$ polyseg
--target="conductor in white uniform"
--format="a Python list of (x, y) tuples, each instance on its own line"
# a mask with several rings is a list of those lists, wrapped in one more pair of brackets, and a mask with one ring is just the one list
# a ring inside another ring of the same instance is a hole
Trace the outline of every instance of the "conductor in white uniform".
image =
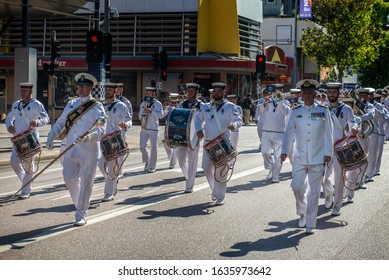
[[(328, 108), (314, 103), (315, 93), (315, 89), (320, 85), (316, 80), (306, 79), (297, 83), (297, 87), (301, 87), (302, 97), (304, 104), (293, 109), (283, 138), (281, 160), (281, 162), (284, 162), (293, 144), (294, 146), (294, 163), (292, 167), (292, 177), (291, 186), (296, 199), (296, 203), (297, 213), (300, 217), (298, 225), (302, 227), (306, 226), (306, 234), (313, 234), (316, 226), (317, 218), (319, 197), (325, 164), (329, 162), (333, 154), (333, 131), (331, 118)], [(308, 184), (305, 183), (306, 179)]]
[[(223, 99), (226, 87), (226, 83), (218, 82), (216, 83), (212, 83), (213, 93), (213, 103), (206, 103), (202, 106), (196, 118), (195, 125), (196, 132), (199, 139), (204, 138), (204, 146), (209, 142), (221, 134), (225, 133), (227, 137), (230, 137), (230, 132), (241, 127), (242, 123), (242, 119), (238, 112), (237, 108), (234, 104)], [(203, 155), (202, 167), (212, 191), (212, 200), (215, 201), (215, 205), (223, 205), (225, 197), (227, 185), (226, 179), (227, 175), (223, 166), (215, 168), (210, 158), (204, 148)], [(218, 179), (216, 180), (215, 175)]]

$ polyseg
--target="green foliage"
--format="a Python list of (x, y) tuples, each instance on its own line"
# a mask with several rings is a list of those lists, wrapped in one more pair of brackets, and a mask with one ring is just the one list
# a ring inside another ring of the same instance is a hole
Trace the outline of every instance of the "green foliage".
[(321, 0), (313, 2), (313, 16), (317, 24), (315, 24), (303, 32), (301, 42), (303, 52), (309, 59), (316, 60), (320, 67), (327, 67), (331, 68), (336, 67), (338, 71), (338, 80), (341, 81), (345, 70), (350, 68), (357, 69), (370, 65), (379, 57), (379, 49), (385, 37), (382, 28), (382, 22), (379, 21), (380, 17), (376, 10), (377, 6), (381, 5), (383, 0)]

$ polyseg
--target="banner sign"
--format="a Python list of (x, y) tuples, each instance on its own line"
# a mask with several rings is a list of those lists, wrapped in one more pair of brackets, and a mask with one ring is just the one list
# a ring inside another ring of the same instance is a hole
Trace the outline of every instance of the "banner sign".
[(300, 19), (311, 19), (312, 17), (312, 0), (300, 0)]

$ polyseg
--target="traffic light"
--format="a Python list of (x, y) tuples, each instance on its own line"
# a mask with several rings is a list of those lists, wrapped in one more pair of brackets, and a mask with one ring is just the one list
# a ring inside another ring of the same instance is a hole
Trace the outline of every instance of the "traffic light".
[(53, 61), (57, 58), (61, 56), (61, 42), (56, 40), (52, 40), (51, 43), (51, 60)]
[(155, 70), (159, 69), (160, 62), (159, 59), (159, 54), (156, 50), (152, 56), (152, 63), (154, 67)]
[(264, 79), (266, 75), (266, 56), (264, 55), (257, 55), (256, 58), (256, 73), (259, 74), (261, 79)]
[(161, 73), (160, 78), (162, 79), (160, 80), (166, 81), (167, 79), (167, 71), (166, 70), (162, 70)]
[(112, 35), (109, 33), (103, 33), (104, 43), (104, 47), (105, 63), (109, 63), (111, 62), (112, 54)]
[(106, 79), (110, 79), (111, 75), (111, 66), (108, 62), (105, 66), (105, 77)]
[(86, 59), (88, 63), (98, 63), (102, 62), (103, 58), (104, 46), (104, 40), (102, 31), (94, 30), (88, 30), (86, 34)]
[(159, 59), (160, 69), (162, 70), (166, 70), (167, 68), (167, 63), (168, 65), (167, 58), (167, 54), (165, 50), (162, 50), (160, 53)]

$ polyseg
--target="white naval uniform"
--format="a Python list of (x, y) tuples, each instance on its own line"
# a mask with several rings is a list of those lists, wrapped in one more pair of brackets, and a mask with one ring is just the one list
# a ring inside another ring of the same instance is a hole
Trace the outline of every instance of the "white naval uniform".
[[(233, 147), (237, 150), (239, 139), (239, 128), (235, 129), (236, 130), (231, 131), (231, 137), (230, 135), (231, 141), (231, 143)], [(240, 105), (236, 105), (238, 111), (241, 117), (243, 118), (243, 110)]]
[(264, 116), (266, 120), (263, 125), (262, 134), (262, 147), (261, 151), (264, 159), (265, 164), (264, 165), (269, 167), (265, 169), (272, 169), (273, 180), (279, 180), (279, 174), (281, 170), (281, 148), (283, 136), (286, 126), (286, 121), (289, 114), (291, 110), (289, 106), (289, 101), (280, 100), (277, 102), (270, 102), (266, 104), (263, 103), (259, 105), (260, 111)]
[[(188, 147), (177, 147), (176, 150), (178, 162), (181, 169), (186, 180), (185, 190), (191, 192), (193, 189), (196, 175), (198, 167), (198, 157), (199, 153), (200, 145), (197, 145), (193, 150)], [(198, 108), (196, 108), (197, 102), (190, 103), (187, 101), (181, 101), (177, 106), (177, 108), (186, 108), (190, 110), (194, 110), (193, 117), (195, 121), (198, 113)], [(200, 107), (204, 104), (200, 103)]]
[[(121, 129), (118, 125), (123, 121), (129, 128), (131, 121), (131, 116), (126, 105), (122, 101), (117, 100), (112, 103), (104, 103), (104, 105), (107, 117), (106, 124), (106, 134), (111, 133), (116, 130), (120, 130), (124, 140), (126, 131)], [(100, 170), (106, 179), (104, 191), (105, 195), (114, 195), (117, 191), (117, 185), (118, 181), (116, 177), (121, 174), (115, 174), (116, 168), (121, 165), (123, 161), (121, 157), (115, 160), (108, 161), (107, 162), (103, 155), (98, 161), (98, 165)]]
[[(242, 124), (242, 120), (236, 107), (233, 103), (226, 101), (222, 101), (217, 110), (217, 116), (220, 122), (220, 129), (214, 115), (214, 108), (216, 105), (212, 103), (205, 103), (197, 114), (195, 124), (196, 132), (203, 130), (203, 124), (205, 124), (204, 129), (204, 146), (219, 135), (223, 133), (228, 137), (230, 137), (230, 130), (226, 128), (232, 123), (236, 128), (240, 128)], [(222, 166), (215, 169), (211, 160), (204, 148), (203, 153), (202, 167), (214, 196), (219, 201), (224, 201), (227, 186), (227, 182), (218, 182), (226, 180), (227, 174), (223, 173), (223, 176), (221, 176), (224, 167)], [(216, 175), (219, 180), (214, 180)]]
[[(167, 154), (169, 161), (169, 168), (172, 169), (174, 168), (177, 162), (177, 153), (176, 148), (172, 148), (168, 146), (166, 139), (167, 138), (166, 131), (166, 123), (165, 121), (164, 139), (163, 141), (165, 150)], [(163, 118), (167, 117), (170, 112), (174, 109), (174, 106), (168, 105), (163, 112)]]
[(378, 136), (377, 147), (375, 164), (372, 168), (371, 174), (374, 176), (380, 173), (381, 161), (382, 160), (383, 148), (385, 140), (385, 124), (389, 122), (389, 115), (388, 110), (385, 109), (383, 105), (375, 101), (374, 105), (376, 109), (377, 120)]
[[(48, 124), (50, 120), (46, 111), (42, 103), (35, 99), (32, 99), (24, 104), (21, 100), (17, 101), (12, 104), (11, 110), (8, 114), (5, 121), (7, 129), (12, 126), (15, 128), (15, 133), (12, 135), (15, 136), (31, 128), (29, 125), (31, 121), (36, 120), (38, 123), (38, 127), (34, 127), (32, 128), (36, 134), (39, 141), (39, 129), (37, 128)], [(15, 147), (13, 145), (10, 161), (11, 166), (19, 178), (22, 182), (22, 186), (32, 179), (33, 175), (32, 173), (36, 167), (33, 164), (33, 157), (27, 158), (23, 160), (27, 162), (23, 166), (17, 154)], [(31, 182), (22, 189), (21, 194), (24, 195), (30, 194), (31, 190)], [(20, 110), (27, 104), (28, 105), (23, 109), (24, 113)], [(23, 169), (26, 168), (27, 172)]]
[[(386, 97), (386, 98), (382, 100), (382, 103), (385, 109), (389, 112), (389, 97)], [(385, 125), (385, 140), (388, 140), (389, 138), (389, 123), (388, 121)]]
[[(115, 95), (116, 98), (125, 104), (128, 110), (130, 117), (130, 121), (125, 123), (127, 124), (127, 129), (122, 130), (123, 134), (122, 134), (125, 141), (126, 139), (127, 131), (132, 127), (133, 111), (132, 105), (130, 101), (125, 97), (122, 95)], [(124, 156), (123, 156), (119, 158), (119, 164), (123, 167), (122, 163), (124, 160)], [(121, 168), (120, 172), (120, 176), (122, 176), (122, 168)]]
[[(360, 115), (356, 118), (359, 126), (362, 128), (362, 121), (370, 120), (373, 121), (375, 113), (375, 109), (373, 105), (367, 102), (363, 104), (365, 105), (365, 106), (363, 110), (362, 109), (363, 115)], [(357, 138), (360, 143), (364, 151), (368, 157), (368, 161), (370, 160), (368, 155), (369, 149), (369, 145), (371, 137), (372, 136), (370, 136), (362, 138)], [(368, 163), (368, 162), (362, 166), (360, 169), (364, 171), (360, 173), (355, 181), (357, 186), (360, 186), (364, 184), (364, 179), (366, 174)]]
[[(93, 129), (90, 133), (94, 135), (93, 140), (83, 143), (78, 143), (71, 148), (63, 157), (63, 174), (64, 180), (76, 209), (75, 219), (78, 221), (85, 219), (90, 205), (90, 199), (94, 182), (98, 160), (101, 155), (99, 142), (106, 133), (106, 125), (104, 124)], [(104, 105), (98, 103), (75, 122), (67, 134), (65, 145), (68, 147), (77, 141), (78, 137), (83, 135), (91, 128), (95, 121), (105, 115)], [(66, 120), (69, 113), (80, 105), (93, 97), (90, 95), (83, 98), (77, 98), (69, 101), (60, 117), (53, 126), (50, 132), (57, 138), (65, 127)]]
[[(146, 122), (144, 126), (142, 126), (140, 134), (140, 150), (142, 154), (142, 162), (147, 164), (149, 170), (155, 170), (157, 161), (157, 153), (159, 125), (159, 119), (163, 117), (163, 111), (162, 104), (158, 100), (154, 99), (149, 105), (146, 101), (141, 102), (139, 113), (139, 119), (142, 119), (143, 112), (146, 107), (151, 108), (151, 113), (148, 113), (146, 117)], [(148, 153), (147, 147), (147, 143), (150, 138), (150, 156)]]
[(314, 104), (308, 107), (305, 104), (293, 109), (285, 131), (282, 146), (282, 154), (288, 154), (293, 144), (294, 148), (294, 163), (292, 167), (292, 179), (291, 186), (296, 199), (297, 215), (306, 215), (306, 226), (312, 228), (316, 227), (319, 198), (324, 168), (324, 156), (332, 157), (333, 153), (333, 131), (331, 118), (328, 108)]
[[(347, 182), (347, 195), (353, 196), (355, 192), (349, 189), (355, 189), (355, 186), (351, 186), (350, 183), (354, 180), (344, 180), (343, 175), (344, 171), (346, 178), (355, 177), (349, 172), (354, 173), (354, 170), (348, 171), (343, 170), (334, 151), (334, 154), (331, 160), (326, 167), (324, 175), (323, 188), (325, 197), (329, 195), (334, 194), (333, 208), (341, 209), (343, 197), (344, 187)], [(333, 138), (334, 143), (346, 136), (350, 135), (351, 129), (358, 129), (358, 125), (356, 122), (353, 110), (351, 107), (341, 102), (336, 108), (329, 108), (331, 112), (331, 117), (333, 121)], [(332, 171), (334, 174), (334, 186), (331, 179)]]
[(368, 147), (368, 163), (366, 171), (365, 179), (372, 178), (374, 177), (375, 173), (375, 169), (378, 158), (377, 156), (378, 154), (379, 137), (381, 128), (379, 123), (380, 121), (384, 121), (384, 116), (383, 109), (382, 105), (374, 101), (375, 102), (371, 105), (374, 107), (374, 118), (372, 119), (374, 126), (374, 130), (372, 134), (370, 135), (370, 139)]

